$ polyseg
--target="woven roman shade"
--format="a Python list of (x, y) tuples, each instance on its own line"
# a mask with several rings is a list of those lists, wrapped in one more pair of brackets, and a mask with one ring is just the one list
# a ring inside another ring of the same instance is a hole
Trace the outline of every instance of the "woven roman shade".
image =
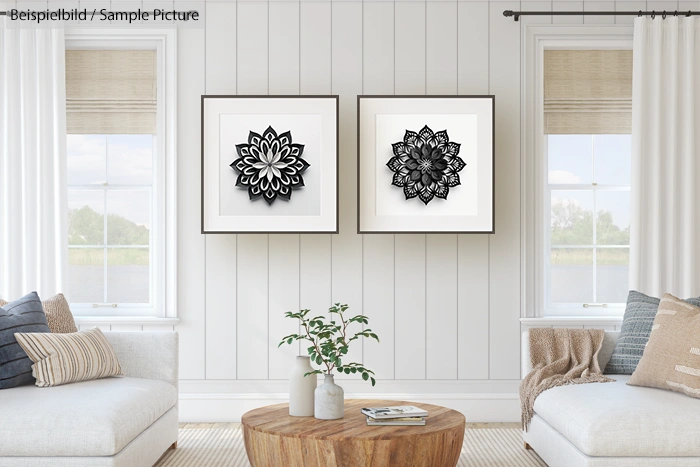
[(632, 50), (544, 50), (544, 133), (549, 134), (620, 134), (631, 133), (632, 82)]
[(156, 134), (156, 50), (67, 50), (66, 58), (67, 133), (72, 134)]

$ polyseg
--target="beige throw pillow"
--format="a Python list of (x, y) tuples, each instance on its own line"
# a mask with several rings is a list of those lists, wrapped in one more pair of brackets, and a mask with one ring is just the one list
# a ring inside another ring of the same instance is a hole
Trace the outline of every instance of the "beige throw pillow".
[[(49, 328), (52, 333), (72, 333), (78, 331), (67, 301), (63, 294), (59, 293), (53, 297), (42, 301), (42, 305), (48, 324)], [(5, 306), (8, 302), (0, 298), (0, 307)]]
[(692, 305), (669, 294), (664, 294), (658, 309), (647, 346), (639, 363), (629, 381), (630, 385), (660, 388), (683, 393), (692, 397), (700, 398), (700, 308)]
[(20, 345), (34, 363), (32, 367), (32, 374), (36, 379), (36, 385), (40, 387), (56, 386), (73, 382), (84, 381), (112, 376), (124, 375), (113, 348), (98, 327), (75, 333), (56, 334), (48, 333), (15, 333), (15, 337)]

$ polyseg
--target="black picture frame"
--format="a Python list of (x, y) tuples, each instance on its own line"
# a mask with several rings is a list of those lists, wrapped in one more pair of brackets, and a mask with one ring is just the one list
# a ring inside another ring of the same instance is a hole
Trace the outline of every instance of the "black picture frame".
[[(201, 96), (200, 119), (200, 157), (201, 161), (200, 188), (200, 194), (201, 198), (200, 209), (201, 234), (337, 234), (339, 230), (339, 118), (339, 95), (228, 95), (208, 94)], [(335, 103), (335, 195), (335, 211), (334, 228), (330, 230), (234, 230), (212, 230), (206, 228), (205, 219), (206, 198), (205, 193), (205, 134), (206, 127), (205, 116), (205, 104), (208, 99), (316, 99), (333, 99)]]
[[(495, 234), (495, 187), (496, 179), (495, 175), (496, 169), (495, 164), (496, 140), (495, 95), (357, 95), (357, 170), (358, 174), (357, 181), (357, 234)], [(362, 207), (361, 200), (362, 148), (361, 143), (362, 139), (361, 110), (363, 100), (371, 99), (414, 99), (418, 100), (435, 99), (491, 99), (491, 163), (492, 167), (491, 182), (491, 228), (487, 230), (395, 230), (391, 231), (385, 230), (363, 230), (361, 224), (361, 211)]]

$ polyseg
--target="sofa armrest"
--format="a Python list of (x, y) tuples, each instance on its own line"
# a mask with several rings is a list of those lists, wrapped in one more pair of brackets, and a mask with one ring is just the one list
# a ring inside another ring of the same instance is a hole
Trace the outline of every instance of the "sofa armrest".
[(178, 332), (136, 332), (104, 332), (105, 336), (114, 349), (125, 376), (166, 381), (178, 388), (179, 348)]
[(531, 361), (530, 357), (529, 336), (529, 331), (522, 332), (521, 345), (521, 378), (524, 378), (532, 369)]

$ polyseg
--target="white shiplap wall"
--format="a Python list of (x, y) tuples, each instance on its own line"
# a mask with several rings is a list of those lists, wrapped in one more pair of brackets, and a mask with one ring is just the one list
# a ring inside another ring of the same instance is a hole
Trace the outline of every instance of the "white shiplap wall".
[[(308, 307), (322, 313), (334, 300), (350, 304), (352, 312), (367, 314), (382, 343), (367, 342), (352, 350), (353, 357), (377, 371), (379, 383), (375, 390), (351, 380), (344, 383), (348, 392), (422, 395), (464, 394), (475, 399), (495, 391), (512, 403), (519, 376), (519, 285), (520, 281), (519, 146), (520, 83), (519, 72), (519, 25), (501, 16), (504, 8), (519, 8), (519, 2), (248, 2), (206, 2), (206, 29), (180, 30), (180, 147), (181, 173), (179, 223), (182, 255), (180, 265), (181, 369), (184, 398), (183, 416), (210, 408), (236, 406), (236, 392), (252, 387), (260, 399), (284, 392), (284, 383), (295, 348), (277, 349), (278, 338), (296, 328), (295, 323), (282, 318), (284, 311)], [(340, 235), (199, 235), (198, 114), (191, 109), (201, 94), (340, 94)], [(356, 94), (497, 94), (497, 210), (496, 235), (356, 235)]]
[[(426, 94), (487, 93), (501, 87), (509, 99), (501, 103), (502, 125), (510, 125), (506, 133), (517, 134), (519, 126), (519, 26), (499, 16), (506, 4), (440, 2), (264, 2), (212, 3), (207, 3), (205, 89), (207, 93), (268, 94), (289, 93), (336, 93), (341, 96), (340, 233), (317, 245), (316, 236), (280, 235), (239, 235), (235, 244), (210, 236), (206, 237), (206, 341), (237, 342), (235, 358), (206, 358), (205, 365), (191, 372), (196, 379), (286, 379), (288, 352), (276, 350), (277, 339), (295, 326), (281, 318), (283, 311), (303, 307), (326, 308), (331, 300), (349, 303), (354, 311), (366, 313), (384, 342), (356, 348), (354, 357), (375, 365), (382, 379), (430, 380), (517, 379), (518, 353), (513, 351), (518, 335), (519, 208), (516, 196), (500, 197), (496, 236), (456, 235), (382, 235), (360, 236), (356, 234), (356, 94)], [(511, 141), (498, 156), (501, 184), (517, 194), (519, 172), (511, 169), (519, 163), (518, 138), (507, 138)], [(474, 48), (488, 49), (489, 35), (506, 35), (512, 38), (485, 59), (470, 64)], [(498, 291), (491, 298), (489, 286), (475, 288), (469, 281), (471, 272), (489, 275), (489, 282), (501, 281), (511, 292)], [(228, 287), (212, 287), (208, 280), (230, 270), (225, 264), (235, 264), (236, 275)], [(472, 37), (459, 56), (459, 29), (475, 36), (471, 26), (479, 15), (481, 37)], [(303, 292), (301, 277), (320, 273), (331, 278)], [(228, 51), (235, 48), (236, 54), (209, 52), (209, 37), (217, 41), (213, 47), (222, 48), (224, 33), (230, 38)], [(470, 81), (481, 81), (481, 86), (459, 85), (459, 63)], [(218, 326), (219, 316), (237, 314), (236, 326)], [(461, 355), (462, 368), (482, 359), (482, 371), (459, 372)], [(459, 308), (459, 289), (471, 290)], [(469, 336), (488, 336), (476, 346)], [(236, 81), (221, 78), (235, 69)], [(224, 303), (236, 303), (236, 310), (220, 305)], [(231, 17), (235, 6), (235, 37)], [(325, 73), (326, 80), (308, 69)], [(493, 327), (483, 315), (500, 324)], [(326, 50), (316, 50), (323, 43), (330, 45)], [(497, 302), (489, 314), (488, 303)], [(499, 248), (489, 249), (489, 241)]]
[[(181, 343), (182, 419), (189, 421), (236, 420), (246, 409), (284, 399), (288, 369), (297, 348), (277, 348), (278, 338), (296, 329), (295, 323), (283, 318), (284, 311), (309, 308), (322, 313), (333, 301), (349, 303), (352, 312), (367, 314), (382, 343), (367, 342), (353, 349), (352, 356), (376, 371), (379, 379), (376, 389), (355, 380), (341, 382), (349, 394), (406, 397), (453, 406), (467, 413), (472, 421), (517, 420), (520, 347), (521, 237), (520, 95), (521, 24), (553, 22), (551, 16), (523, 18), (519, 24), (502, 16), (503, 10), (637, 10), (646, 7), (660, 9), (697, 9), (700, 2), (590, 1), (404, 1), (319, 1), (175, 2), (177, 9), (195, 6), (206, 15), (206, 28), (178, 31), (178, 127), (179, 131), (178, 286)], [(199, 103), (201, 94), (340, 94), (340, 235), (200, 235)], [(356, 94), (496, 94), (496, 235), (356, 235)], [(588, 18), (585, 23), (630, 22), (630, 17)], [(554, 22), (583, 22), (583, 16), (557, 17)]]

